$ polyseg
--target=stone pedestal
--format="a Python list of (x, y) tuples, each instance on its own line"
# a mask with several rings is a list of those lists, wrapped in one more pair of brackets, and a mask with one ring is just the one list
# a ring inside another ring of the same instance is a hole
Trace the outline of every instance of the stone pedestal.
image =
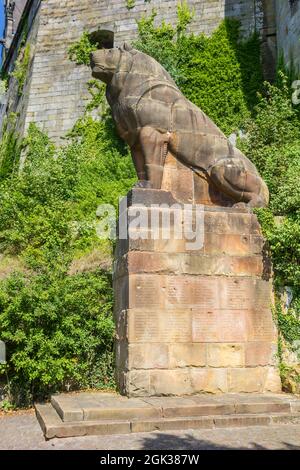
[[(271, 312), (272, 295), (271, 264), (265, 253), (264, 241), (256, 216), (245, 209), (192, 205), (186, 208), (194, 220), (194, 226), (197, 221), (198, 247), (192, 246), (189, 231), (182, 239), (178, 239), (178, 227), (185, 222), (180, 217), (181, 208), (177, 206), (177, 216), (170, 206), (175, 202), (171, 193), (166, 191), (136, 189), (130, 193), (125, 207), (120, 215), (124, 223), (124, 216), (128, 215), (128, 230), (131, 236), (118, 242), (114, 274), (115, 301), (117, 381), (120, 392), (129, 396), (187, 395), (205, 392), (212, 393), (281, 391), (281, 385), (276, 365), (277, 335)], [(169, 237), (147, 225), (151, 217), (163, 217), (171, 216), (171, 232)], [(152, 204), (165, 204), (164, 207), (151, 207)], [(131, 223), (135, 220), (139, 213), (139, 224)]]

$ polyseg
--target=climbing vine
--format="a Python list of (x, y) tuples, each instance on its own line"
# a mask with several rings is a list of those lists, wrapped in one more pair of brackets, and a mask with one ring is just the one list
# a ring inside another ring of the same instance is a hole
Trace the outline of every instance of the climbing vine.
[(18, 84), (18, 95), (21, 96), (23, 91), (24, 86), (26, 81), (31, 58), (31, 47), (29, 42), (24, 48), (22, 48), (19, 54), (14, 71), (12, 72), (12, 76), (17, 80)]
[[(129, 10), (134, 9), (136, 5), (136, 1), (134, 0), (126, 0), (126, 8)], [(145, 3), (149, 3), (152, 1), (150, 0), (144, 0)]]
[(90, 61), (90, 54), (96, 50), (99, 49), (100, 45), (99, 43), (94, 43), (92, 42), (90, 33), (85, 31), (79, 39), (79, 40), (73, 43), (68, 49), (68, 53), (69, 59), (73, 61), (78, 65), (88, 65)]
[(135, 6), (135, 0), (126, 0), (126, 6), (128, 10), (133, 9)]

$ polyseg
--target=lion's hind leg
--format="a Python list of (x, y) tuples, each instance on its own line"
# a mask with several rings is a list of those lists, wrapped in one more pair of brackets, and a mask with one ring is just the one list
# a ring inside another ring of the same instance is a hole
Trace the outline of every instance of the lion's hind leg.
[(236, 204), (244, 203), (249, 207), (265, 207), (268, 203), (268, 191), (265, 184), (259, 175), (249, 170), (241, 158), (229, 157), (220, 160), (210, 169), (208, 173), (211, 180), (216, 187), (234, 200)]

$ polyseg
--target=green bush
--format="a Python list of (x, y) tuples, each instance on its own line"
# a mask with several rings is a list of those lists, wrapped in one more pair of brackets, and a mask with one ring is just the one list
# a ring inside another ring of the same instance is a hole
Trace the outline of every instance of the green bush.
[(44, 274), (34, 274), (30, 275), (14, 274), (1, 284), (0, 295), (0, 318), (1, 338), (7, 343), (9, 388), (11, 400), (18, 405), (30, 404), (33, 399), (42, 399), (57, 391), (93, 387), (113, 387), (113, 361), (112, 346), (114, 326), (111, 313), (112, 301), (112, 291), (110, 279), (107, 273), (96, 272), (72, 276), (68, 276), (63, 272), (52, 270)]
[[(300, 339), (300, 198), (300, 137), (299, 114), (298, 108), (293, 106), (291, 96), (293, 91), (289, 86), (289, 78), (279, 71), (276, 84), (265, 84), (265, 92), (259, 96), (259, 102), (255, 110), (256, 114), (255, 118), (245, 123), (245, 131), (248, 139), (241, 141), (240, 146), (255, 164), (268, 185), (270, 192), (270, 203), (268, 209), (258, 209), (257, 213), (265, 235), (268, 241), (274, 269), (274, 277), (277, 301), (276, 314), (279, 330), (287, 345), (293, 348), (294, 341)], [(291, 288), (293, 293), (293, 301), (286, 312), (282, 307), (281, 296), (285, 287)]]
[[(117, 208), (119, 198), (131, 188), (136, 178), (132, 162), (127, 149), (117, 136), (110, 115), (104, 115), (102, 121), (86, 116), (77, 123), (69, 137), (69, 143), (58, 149), (32, 124), (22, 147), (26, 154), (25, 164), (21, 172), (12, 171), (3, 175), (0, 185), (0, 251), (5, 258), (18, 260), (19, 270), (0, 282), (0, 337), (7, 344), (8, 364), (1, 370), (7, 374), (10, 393), (12, 403), (22, 405), (30, 403), (33, 399), (44, 398), (54, 391), (92, 387), (113, 387), (113, 337), (111, 267), (112, 241), (98, 239), (96, 232), (96, 211), (99, 204), (112, 204)], [(97, 253), (96, 264), (93, 257)]]
[(0, 141), (0, 181), (8, 175), (17, 170), (19, 163), (21, 151), (21, 147), (16, 136), (15, 131), (15, 125), (16, 117), (13, 113), (5, 119), (2, 130), (2, 137)]

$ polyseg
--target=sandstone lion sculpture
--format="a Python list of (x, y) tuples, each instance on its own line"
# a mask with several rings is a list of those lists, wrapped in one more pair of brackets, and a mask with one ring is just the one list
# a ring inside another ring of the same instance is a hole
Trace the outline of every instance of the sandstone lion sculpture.
[(217, 126), (197, 107), (184, 97), (167, 71), (155, 60), (149, 56), (134, 49), (125, 43), (121, 48), (101, 49), (91, 54), (92, 75), (107, 84), (106, 95), (120, 136), (125, 140), (130, 147), (139, 182), (136, 184), (140, 187), (161, 188), (165, 160), (168, 151), (182, 163), (198, 173), (204, 173), (209, 182), (232, 199), (234, 206), (264, 207), (268, 204), (269, 195), (267, 187), (256, 168), (242, 152), (233, 146)]

